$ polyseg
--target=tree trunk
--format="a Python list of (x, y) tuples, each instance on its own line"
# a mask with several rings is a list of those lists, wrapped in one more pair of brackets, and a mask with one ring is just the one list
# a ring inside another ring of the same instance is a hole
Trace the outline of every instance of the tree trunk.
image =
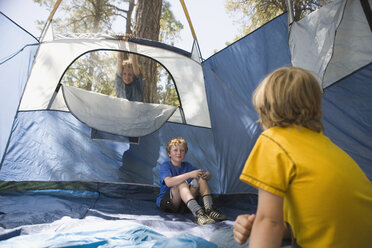
[[(93, 18), (93, 26), (91, 32), (95, 33), (99, 32), (99, 24), (102, 19), (103, 13), (104, 15), (103, 7), (105, 3), (105, 1), (100, 0), (96, 0), (91, 2), (94, 7)], [(95, 62), (90, 64), (88, 68), (88, 74), (89, 78), (86, 87), (86, 89), (90, 91), (94, 89), (94, 83), (95, 79), (94, 78), (94, 68), (97, 60), (97, 55), (94, 53), (90, 53), (91, 61)]]
[(135, 5), (134, 0), (130, 0), (129, 3), (129, 7), (127, 12), (127, 16), (126, 20), (127, 18), (126, 27), (126, 33), (128, 34), (132, 34), (132, 30), (131, 23), (133, 10)]
[[(160, 20), (162, 8), (162, 0), (138, 0), (137, 2), (135, 20), (133, 29), (133, 33), (135, 37), (143, 38), (157, 41), (159, 40), (160, 26)], [(150, 59), (142, 57), (139, 57), (139, 64), (140, 64), (143, 77), (143, 81), (144, 85), (142, 97), (143, 102), (153, 103), (157, 101), (156, 96), (157, 87), (156, 86), (156, 62)]]

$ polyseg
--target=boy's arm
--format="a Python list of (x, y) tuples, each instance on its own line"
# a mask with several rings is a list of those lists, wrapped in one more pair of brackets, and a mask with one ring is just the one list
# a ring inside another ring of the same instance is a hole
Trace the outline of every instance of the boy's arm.
[(130, 59), (132, 63), (133, 73), (136, 74), (134, 75), (138, 77), (140, 73), (140, 67), (139, 67), (137, 55), (131, 53), (130, 55)]
[(280, 247), (285, 229), (283, 228), (285, 227), (283, 217), (283, 198), (279, 196), (259, 188), (258, 201), (258, 207), (255, 220), (254, 221), (250, 239), (250, 247), (263, 247), (267, 248), (274, 247)]
[(202, 176), (203, 171), (199, 169), (200, 170), (195, 170), (176, 176), (172, 177), (168, 177), (164, 178), (164, 180), (165, 184), (169, 187), (173, 187), (178, 185), (183, 182), (189, 179), (190, 178), (198, 178)]
[(119, 76), (122, 74), (123, 66), (122, 67), (123, 60), (123, 56), (124, 58), (123, 52), (117, 52), (117, 57), (116, 68), (116, 72)]

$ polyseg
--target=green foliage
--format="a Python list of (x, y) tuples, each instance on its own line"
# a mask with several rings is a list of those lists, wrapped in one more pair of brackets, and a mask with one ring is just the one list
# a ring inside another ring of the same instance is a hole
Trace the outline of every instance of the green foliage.
[[(93, 91), (99, 93), (107, 95), (116, 96), (115, 91), (114, 80), (115, 73), (113, 63), (116, 59), (115, 54), (117, 53), (106, 51), (99, 51), (87, 54), (86, 54), (73, 63), (68, 69), (65, 74), (63, 79), (63, 83), (80, 88)], [(94, 68), (93, 70), (90, 68)]]
[[(98, 93), (116, 97), (115, 88), (115, 69), (113, 61), (116, 61), (116, 52), (110, 51), (97, 51), (95, 52), (89, 53), (82, 56), (71, 65), (64, 75), (62, 83), (79, 88)], [(157, 64), (157, 75), (158, 79), (157, 88), (157, 103), (178, 106), (180, 105), (176, 89), (172, 79), (168, 72), (159, 64)], [(93, 72), (90, 68), (94, 68)]]
[[(272, 19), (281, 14), (287, 11), (286, 0), (274, 0), (276, 1), (268, 0), (226, 0), (226, 9), (235, 20), (237, 24), (241, 26), (241, 36), (236, 38), (242, 37), (258, 28)], [(328, 3), (334, 0), (298, 0), (293, 2), (293, 8), (294, 18), (296, 22), (311, 12)]]
[(176, 90), (175, 86), (171, 77), (165, 70), (165, 69), (158, 65), (158, 71), (157, 69), (158, 78), (157, 91), (159, 103), (164, 104), (175, 106), (180, 106), (177, 90)]
[(168, 43), (172, 45), (175, 44), (173, 43), (179, 39), (180, 39), (180, 32), (183, 28), (183, 26), (181, 22), (176, 20), (173, 13), (170, 9), (171, 5), (168, 1), (163, 1), (162, 12), (161, 18), (160, 21), (160, 33), (159, 37), (161, 42)]
[[(129, 0), (64, 0), (60, 5), (53, 19), (54, 32), (66, 34), (70, 32), (75, 33), (108, 33), (112, 32), (112, 25), (117, 17), (125, 15), (125, 5), (128, 5)], [(47, 9), (52, 10), (55, 4), (56, 0), (33, 0), (37, 3), (46, 7)]]
[[(120, 30), (125, 30), (126, 24), (126, 16), (131, 0), (64, 0), (59, 7), (53, 19), (53, 29), (56, 34), (77, 33), (95, 33), (114, 34), (114, 24), (118, 20), (125, 20), (119, 23)], [(116, 52), (112, 51), (96, 51), (84, 55), (76, 60), (68, 69), (63, 76), (62, 83), (90, 91), (112, 96), (116, 96), (115, 90)], [(182, 23), (176, 20), (170, 8), (170, 2), (163, 0), (162, 13), (160, 23), (160, 40), (165, 43), (172, 44), (179, 38), (180, 31), (183, 27)], [(164, 68), (158, 64), (157, 75), (158, 80), (157, 85), (157, 95), (155, 98), (159, 103), (179, 106), (178, 95), (171, 77)], [(51, 11), (57, 0), (33, 0)], [(40, 20), (38, 25), (42, 26), (46, 23)]]

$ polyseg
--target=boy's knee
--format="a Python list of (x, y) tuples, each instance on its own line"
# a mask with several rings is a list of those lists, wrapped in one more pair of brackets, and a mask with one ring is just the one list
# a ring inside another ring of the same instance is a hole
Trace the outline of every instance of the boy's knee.
[(176, 186), (177, 190), (180, 191), (181, 189), (188, 188), (189, 187), (187, 182), (185, 181)]
[(208, 181), (206, 179), (200, 178), (199, 180), (199, 184), (208, 184)]

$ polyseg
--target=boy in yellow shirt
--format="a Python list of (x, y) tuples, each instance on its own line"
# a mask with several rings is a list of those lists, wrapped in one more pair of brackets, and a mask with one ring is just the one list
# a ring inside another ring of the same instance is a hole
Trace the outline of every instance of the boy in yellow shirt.
[(286, 237), (292, 237), (301, 248), (312, 247), (372, 247), (372, 184), (354, 160), (322, 133), (321, 90), (316, 79), (306, 70), (294, 67), (278, 69), (266, 77), (257, 88), (253, 96), (253, 102), (258, 113), (263, 130), (247, 160), (240, 179), (258, 188), (258, 206), (256, 215), (244, 215), (238, 216), (234, 224), (234, 237), (238, 244), (242, 244), (250, 237), (249, 247), (280, 247), (282, 239)]

